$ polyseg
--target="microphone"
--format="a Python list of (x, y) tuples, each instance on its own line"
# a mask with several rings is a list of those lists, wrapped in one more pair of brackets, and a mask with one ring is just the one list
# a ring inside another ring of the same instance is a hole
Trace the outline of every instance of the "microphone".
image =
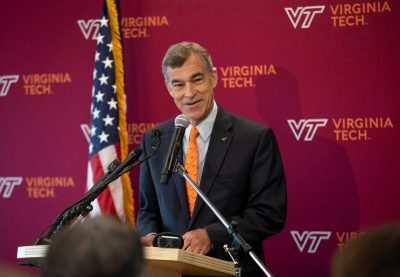
[(185, 130), (189, 124), (189, 120), (187, 116), (182, 114), (175, 117), (175, 128), (174, 132), (173, 137), (169, 146), (167, 157), (166, 156), (164, 167), (161, 174), (161, 179), (160, 183), (165, 184), (167, 183), (174, 170), (177, 160), (177, 155)]
[[(111, 162), (107, 168), (107, 169), (105, 173), (99, 181), (97, 181), (97, 185), (98, 184), (104, 181), (112, 172), (116, 170), (116, 169), (121, 163), (121, 161), (117, 159), (115, 159), (115, 160)], [(96, 189), (96, 185), (94, 185), (90, 188), (91, 189), (87, 191), (86, 195), (87, 195), (91, 193)]]
[(120, 164), (109, 174), (113, 174), (117, 179), (121, 174), (126, 169), (135, 161), (140, 157), (142, 153), (142, 149), (138, 148), (133, 150), (132, 150), (122, 162), (120, 162)]
[(133, 150), (128, 154), (127, 158), (121, 163), (124, 163), (124, 167), (126, 167), (128, 166), (138, 159), (142, 153), (142, 149), (138, 148)]
[(139, 148), (132, 150), (122, 162), (117, 159), (112, 162), (109, 166), (106, 173), (88, 192), (83, 199), (89, 196), (94, 195), (96, 198), (110, 183), (118, 178), (125, 173), (127, 173), (123, 171), (128, 168), (131, 164), (139, 158), (142, 153), (142, 149)]

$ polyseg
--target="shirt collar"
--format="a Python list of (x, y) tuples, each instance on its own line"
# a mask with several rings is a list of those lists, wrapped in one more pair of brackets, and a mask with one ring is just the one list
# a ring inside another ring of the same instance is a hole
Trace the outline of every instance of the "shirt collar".
[[(218, 107), (215, 101), (214, 100), (213, 107), (213, 108), (209, 115), (202, 121), (197, 126), (198, 132), (199, 130), (199, 135), (204, 142), (205, 142), (210, 138), (214, 123), (217, 115)], [(186, 128), (185, 133), (185, 137), (186, 141), (189, 141), (190, 133), (191, 130), (193, 126), (191, 124)]]

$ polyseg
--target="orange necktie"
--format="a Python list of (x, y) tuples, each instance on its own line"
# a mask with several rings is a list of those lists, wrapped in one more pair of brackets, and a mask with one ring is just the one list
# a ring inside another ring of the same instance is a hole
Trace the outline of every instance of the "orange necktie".
[[(194, 182), (198, 185), (198, 150), (197, 146), (196, 139), (199, 134), (197, 128), (193, 127), (190, 132), (189, 145), (186, 157), (185, 164), (185, 169), (187, 170), (188, 174)], [(193, 211), (197, 195), (196, 191), (195, 191), (187, 181), (185, 181), (188, 203), (189, 211), (191, 217), (193, 212)]]

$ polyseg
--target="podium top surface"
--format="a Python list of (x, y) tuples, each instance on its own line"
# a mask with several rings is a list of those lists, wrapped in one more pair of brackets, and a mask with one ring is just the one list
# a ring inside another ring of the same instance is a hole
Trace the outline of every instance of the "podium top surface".
[(225, 276), (234, 276), (234, 266), (232, 262), (222, 260), (199, 254), (197, 254), (180, 249), (151, 247), (145, 247), (144, 250), (145, 258), (150, 266), (159, 267), (177, 271), (185, 274), (194, 275), (202, 275)]
[[(179, 272), (183, 274), (195, 275), (232, 276), (234, 275), (234, 266), (232, 262), (222, 260), (199, 254), (192, 253), (181, 249), (171, 248), (144, 247), (144, 256), (146, 261), (149, 266)], [(36, 245), (34, 246), (22, 246), (18, 247), (17, 255), (17, 259), (20, 259), (32, 261), (40, 261), (44, 258), (48, 248), (48, 245)]]

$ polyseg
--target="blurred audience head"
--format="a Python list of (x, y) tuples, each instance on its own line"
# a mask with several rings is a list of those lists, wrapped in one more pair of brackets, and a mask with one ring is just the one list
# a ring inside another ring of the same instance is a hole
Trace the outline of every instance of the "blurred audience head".
[(46, 256), (44, 268), (42, 274), (43, 277), (88, 277), (127, 276), (131, 277), (138, 276), (142, 276), (144, 264), (142, 250), (139, 238), (131, 225), (122, 223), (116, 218), (109, 216), (100, 216), (85, 221), (71, 228), (67, 228), (59, 232), (55, 237)]
[[(3, 277), (25, 277), (36, 276), (31, 274), (27, 271), (24, 271), (22, 267), (17, 267), (14, 265), (12, 265), (1, 262), (0, 265), (0, 276)], [(26, 268), (25, 268), (26, 270), (28, 269)]]
[(400, 223), (391, 223), (372, 229), (366, 231), (365, 234), (350, 242), (344, 246), (341, 252), (337, 254), (333, 261), (331, 275), (333, 277), (383, 277), (400, 276)]

